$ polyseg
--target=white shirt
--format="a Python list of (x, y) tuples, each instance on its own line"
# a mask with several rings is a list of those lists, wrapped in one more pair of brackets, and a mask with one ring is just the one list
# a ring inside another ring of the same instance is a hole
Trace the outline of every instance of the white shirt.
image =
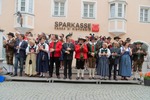
[[(20, 41), (19, 46), (20, 47), (21, 46), (23, 41)], [(19, 53), (20, 49), (19, 50), (18, 48), (17, 53)]]
[[(108, 58), (111, 54), (110, 50), (107, 48), (106, 47), (107, 51), (107, 56)], [(99, 57), (101, 57), (101, 50), (103, 50), (103, 49), (102, 47), (99, 51)]]

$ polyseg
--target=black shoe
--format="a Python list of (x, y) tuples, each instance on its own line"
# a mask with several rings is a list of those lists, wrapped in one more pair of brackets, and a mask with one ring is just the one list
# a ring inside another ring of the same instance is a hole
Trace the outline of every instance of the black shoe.
[(77, 77), (76, 80), (79, 80), (81, 78)]
[(136, 78), (133, 78), (133, 80), (136, 80)]
[(7, 74), (6, 72), (6, 75), (10, 75), (9, 71)]
[(136, 79), (139, 81), (141, 81), (141, 79), (139, 78)]
[(72, 77), (69, 77), (70, 80), (72, 80)]
[(14, 77), (18, 75), (16, 74), (15, 74), (10, 77)]
[(41, 78), (44, 76), (42, 75), (38, 76)]
[(95, 80), (95, 77), (92, 77), (93, 80)]
[(128, 81), (128, 79), (126, 78), (123, 79)]
[(9, 73), (10, 76), (14, 74), (13, 73)]
[(32, 77), (32, 75), (29, 75), (29, 77)]
[(52, 74), (51, 76), (50, 74), (48, 78), (52, 78)]
[(84, 77), (81, 77), (82, 80), (84, 80)]
[(118, 79), (116, 78), (113, 79), (116, 81), (118, 81)]
[(58, 79), (60, 79), (60, 76), (57, 76)]
[(22, 74), (20, 74), (20, 77), (22, 77)]
[(89, 81), (90, 80), (93, 78), (89, 77)]
[(64, 79), (67, 79), (67, 77), (64, 77)]

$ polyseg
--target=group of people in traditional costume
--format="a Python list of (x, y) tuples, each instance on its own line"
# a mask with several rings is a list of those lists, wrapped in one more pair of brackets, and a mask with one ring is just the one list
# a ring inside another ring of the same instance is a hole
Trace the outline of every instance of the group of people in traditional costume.
[[(57, 34), (52, 34), (48, 36), (44, 33), (38, 34), (38, 38), (34, 38), (32, 32), (27, 32), (25, 35), (18, 32), (14, 33), (10, 32), (6, 35), (8, 35), (8, 40), (4, 40), (3, 45), (5, 49), (6, 53), (6, 59), (8, 67), (7, 71), (9, 75), (14, 76), (18, 76), (18, 66), (20, 69), (19, 77), (23, 75), (23, 69), (26, 76), (34, 76), (45, 77), (49, 71), (49, 78), (53, 77), (54, 68), (56, 68), (56, 75), (59, 80), (60, 78), (60, 68), (64, 69), (64, 79), (72, 79), (72, 64), (74, 57), (75, 52), (76, 66), (77, 74), (76, 78), (77, 80), (81, 79), (84, 80), (85, 69), (88, 69), (89, 79), (96, 79), (95, 75), (100, 76), (100, 79), (105, 80), (107, 79), (112, 80), (112, 72), (113, 74), (113, 79), (118, 81), (117, 75), (121, 76), (121, 80), (128, 80), (128, 77), (131, 77), (133, 69), (133, 80), (140, 80), (140, 77), (136, 77), (136, 72), (140, 73), (142, 70), (142, 65), (144, 61), (144, 57), (147, 55), (146, 51), (142, 47), (143, 43), (139, 42), (134, 43), (136, 46), (132, 46), (130, 37), (123, 42), (119, 36), (114, 37), (114, 42), (111, 42), (112, 38), (103, 36), (98, 37), (93, 34), (85, 37), (79, 37), (77, 41), (73, 40), (71, 32), (65, 36), (62, 33), (59, 37)], [(14, 58), (14, 64), (13, 61), (13, 56)], [(64, 66), (63, 68), (60, 66)]]

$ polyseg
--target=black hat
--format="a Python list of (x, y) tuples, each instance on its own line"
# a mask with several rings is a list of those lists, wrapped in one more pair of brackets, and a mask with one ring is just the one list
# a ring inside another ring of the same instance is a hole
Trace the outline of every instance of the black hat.
[(81, 37), (80, 37), (79, 36), (78, 41), (81, 40), (83, 40), (85, 43), (86, 39)]
[(138, 41), (133, 43), (136, 44), (134, 45), (141, 44), (142, 46), (143, 42)]
[(9, 35), (13, 37), (14, 37), (14, 33), (10, 32), (6, 35)]
[(132, 40), (130, 38), (125, 38), (127, 39), (124, 41), (129, 42)]
[(70, 32), (67, 36), (66, 34), (66, 40), (69, 36), (73, 36), (72, 35)]
[(111, 39), (111, 37), (107, 37), (107, 39)]
[(96, 40), (95, 36), (93, 35), (95, 34), (89, 34), (91, 35), (90, 38), (90, 42), (92, 40)]
[(122, 39), (118, 36), (114, 37), (114, 40), (118, 39)]

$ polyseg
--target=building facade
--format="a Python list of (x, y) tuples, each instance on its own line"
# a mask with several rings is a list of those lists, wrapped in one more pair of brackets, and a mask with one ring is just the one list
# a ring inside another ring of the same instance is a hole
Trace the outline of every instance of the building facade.
[[(85, 36), (90, 34), (88, 33), (94, 33), (98, 35), (115, 37), (114, 36), (118, 35), (123, 39), (130, 37), (132, 40), (132, 42), (139, 40), (144, 42), (145, 44), (149, 46), (150, 42), (150, 38), (149, 40), (150, 34), (150, 0), (0, 0), (0, 29), (1, 29), (5, 30), (4, 35), (10, 31), (14, 32), (15, 31), (20, 31), (23, 33), (30, 31), (36, 36), (39, 32), (44, 32), (48, 34), (58, 34), (62, 33), (67, 34), (70, 32), (73, 32), (73, 36), (76, 40), (79, 36)], [(18, 12), (22, 14), (20, 18)]]
[[(39, 0), (0, 0), (0, 28), (5, 30), (5, 33), (18, 30), (23, 32), (30, 31), (36, 34), (40, 32), (44, 32), (48, 34), (54, 33), (58, 34), (60, 33), (64, 33), (66, 34), (70, 32), (73, 32), (76, 39), (79, 35), (88, 35), (89, 33), (93, 31), (94, 33), (98, 35), (112, 36), (115, 35), (121, 35), (122, 38), (130, 37), (134, 40), (144, 40), (145, 42), (149, 42), (149, 38), (147, 36), (149, 32), (150, 34), (149, 26), (150, 28), (150, 1), (148, 0), (43, 0), (45, 1)], [(22, 28), (20, 25), (20, 20), (17, 15), (18, 10), (22, 14), (23, 22)], [(92, 29), (94, 24), (99, 26), (99, 31), (94, 31)]]

